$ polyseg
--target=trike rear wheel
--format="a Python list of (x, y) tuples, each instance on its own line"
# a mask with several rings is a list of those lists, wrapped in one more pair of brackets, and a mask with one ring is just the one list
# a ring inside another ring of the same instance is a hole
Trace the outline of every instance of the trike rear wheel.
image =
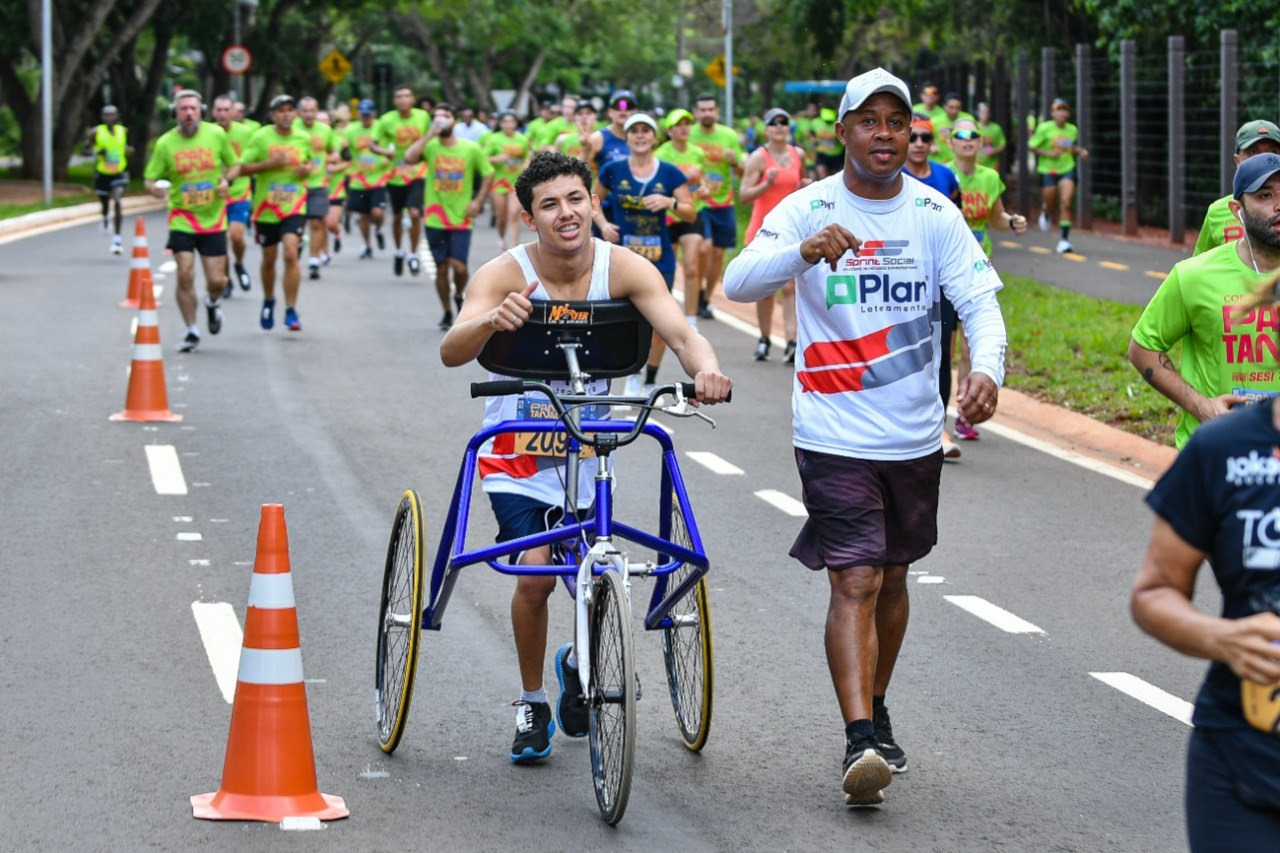
[[(671, 626), (662, 629), (662, 645), (666, 671), (674, 712), (684, 745), (691, 751), (700, 751), (707, 742), (711, 723), (714, 677), (712, 631), (706, 580), (704, 576), (670, 612)], [(689, 547), (689, 536), (678, 506), (673, 502), (670, 537), (671, 542)], [(694, 568), (686, 564), (667, 576), (667, 589), (675, 589)]]

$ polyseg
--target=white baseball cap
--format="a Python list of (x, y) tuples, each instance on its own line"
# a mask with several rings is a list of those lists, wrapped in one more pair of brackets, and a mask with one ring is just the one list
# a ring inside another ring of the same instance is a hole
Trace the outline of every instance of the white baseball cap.
[(639, 123), (646, 125), (656, 132), (657, 130), (657, 125), (654, 119), (645, 113), (637, 113), (628, 118), (624, 125), (624, 133)]
[(878, 67), (853, 78), (848, 82), (838, 110), (837, 120), (842, 119), (850, 111), (858, 108), (870, 97), (879, 93), (888, 93), (897, 96), (903, 103), (907, 110), (911, 111), (911, 101), (908, 87), (902, 80), (880, 67)]

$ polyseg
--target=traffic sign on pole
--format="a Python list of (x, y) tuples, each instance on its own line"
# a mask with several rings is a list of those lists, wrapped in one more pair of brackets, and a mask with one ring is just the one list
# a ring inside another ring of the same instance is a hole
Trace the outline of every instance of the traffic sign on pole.
[(226, 48), (222, 55), (222, 66), (229, 74), (238, 75), (247, 73), (252, 66), (252, 56), (248, 49), (239, 45), (234, 45)]
[(341, 52), (334, 49), (319, 63), (319, 69), (330, 82), (335, 85), (347, 76), (353, 68), (350, 62)]

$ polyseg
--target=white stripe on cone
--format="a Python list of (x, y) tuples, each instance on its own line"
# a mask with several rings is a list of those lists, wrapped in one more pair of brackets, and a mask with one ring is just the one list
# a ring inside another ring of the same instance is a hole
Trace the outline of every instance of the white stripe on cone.
[(296, 607), (290, 573), (264, 574), (254, 572), (252, 576), (248, 602), (248, 606), (266, 609), (283, 609)]
[(140, 310), (137, 316), (137, 326), (154, 327), (158, 326), (158, 315), (156, 310)]
[(246, 647), (241, 650), (238, 681), (251, 684), (276, 685), (290, 685), (304, 682), (301, 653), (300, 648), (271, 650), (255, 649)]
[(133, 361), (162, 361), (162, 352), (160, 344), (143, 344), (135, 343), (133, 350)]

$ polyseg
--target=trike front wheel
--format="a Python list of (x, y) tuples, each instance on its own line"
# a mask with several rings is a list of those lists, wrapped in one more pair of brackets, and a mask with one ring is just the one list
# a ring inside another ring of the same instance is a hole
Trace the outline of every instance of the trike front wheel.
[(405, 491), (395, 515), (386, 560), (379, 613), (375, 678), (377, 723), (380, 746), (388, 754), (395, 750), (404, 732), (412, 695), (418, 657), (423, 607), (424, 550), (423, 521), (420, 498), (414, 490)]

